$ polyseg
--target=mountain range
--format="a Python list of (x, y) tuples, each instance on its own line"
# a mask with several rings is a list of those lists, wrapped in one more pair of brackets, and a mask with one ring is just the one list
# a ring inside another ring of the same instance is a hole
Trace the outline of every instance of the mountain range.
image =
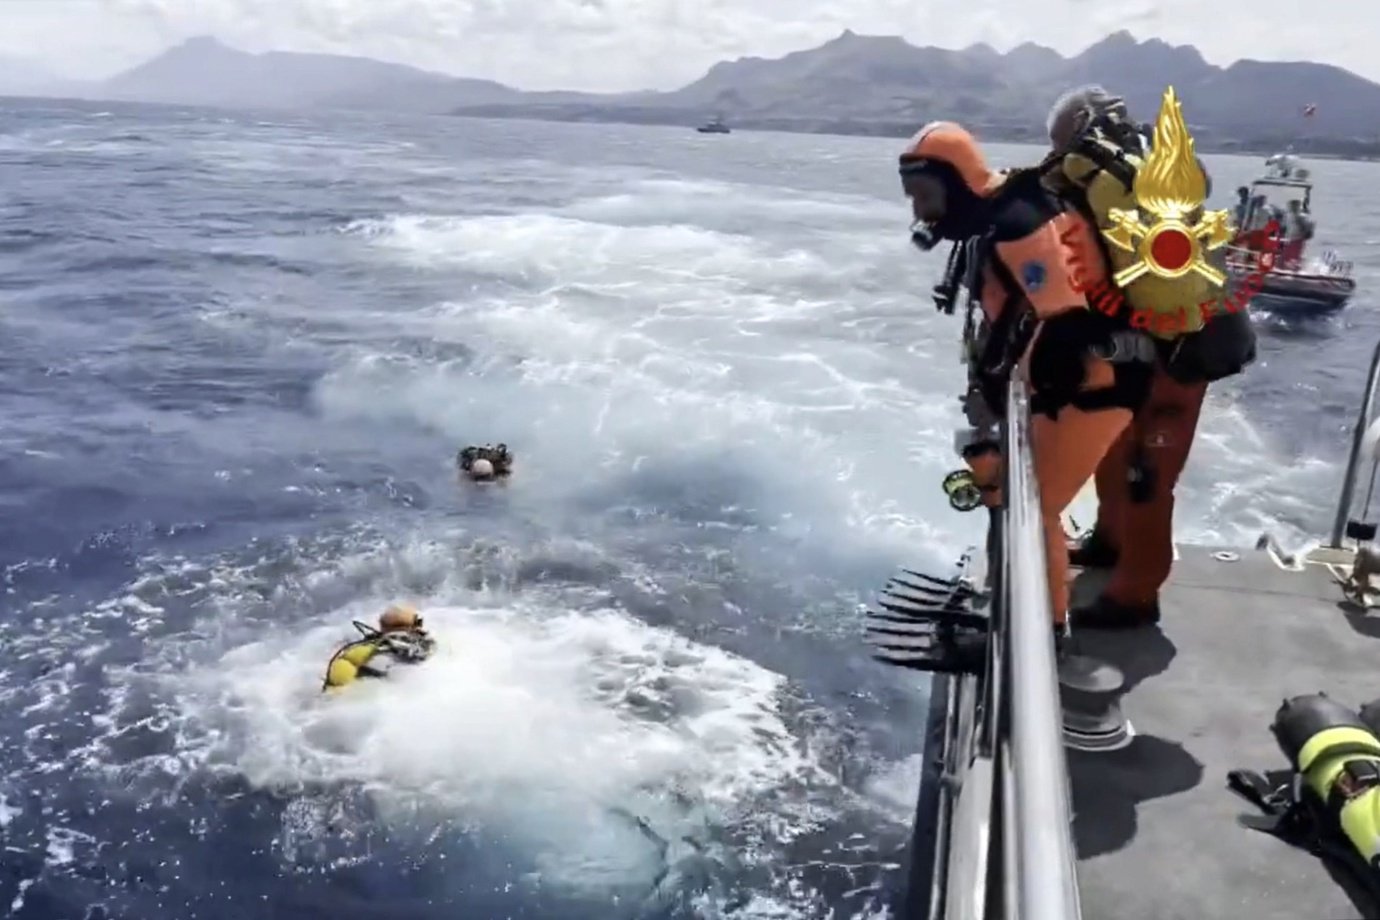
[[(143, 64), (96, 84), (53, 83), (22, 62), (0, 62), (0, 92), (251, 108), (345, 108), (579, 121), (690, 124), (717, 113), (737, 127), (904, 136), (933, 118), (956, 118), (994, 139), (1040, 140), (1048, 107), (1063, 89), (1095, 81), (1125, 95), (1134, 115), (1153, 119), (1166, 86), (1174, 85), (1202, 148), (1268, 147), (1293, 141), (1296, 148), (1380, 148), (1380, 85), (1337, 67), (1318, 63), (1242, 60), (1224, 68), (1208, 63), (1196, 49), (1117, 32), (1070, 58), (1031, 42), (1003, 54), (982, 43), (959, 51), (912, 45), (899, 37), (859, 35), (847, 30), (829, 42), (775, 59), (748, 57), (716, 64), (701, 78), (677, 90), (611, 94), (524, 91), (488, 80), (461, 78), (358, 57), (280, 52), (249, 54), (207, 37), (190, 39)], [(1317, 111), (1305, 120), (1304, 109), (1314, 103)]]

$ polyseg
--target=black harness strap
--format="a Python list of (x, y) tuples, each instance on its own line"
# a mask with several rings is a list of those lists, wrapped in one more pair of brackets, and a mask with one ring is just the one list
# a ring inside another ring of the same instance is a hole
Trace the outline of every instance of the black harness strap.
[(1268, 834), (1346, 869), (1376, 905), (1380, 907), (1380, 885), (1375, 876), (1374, 867), (1366, 866), (1351, 847), (1326, 830), (1323, 811), (1329, 807), (1322, 804), (1304, 788), (1301, 775), (1285, 770), (1272, 772), (1266, 775), (1248, 770), (1234, 770), (1228, 773), (1228, 788), (1258, 808), (1264, 814), (1239, 816), (1238, 821), (1242, 826)]
[(1120, 378), (1120, 368), (1113, 370), (1119, 378), (1110, 386), (1090, 391), (1079, 391), (1067, 396), (1055, 396), (1039, 392), (1034, 393), (1031, 398), (1031, 412), (1042, 413), (1056, 419), (1059, 409), (1068, 406), (1087, 412), (1121, 408), (1133, 411), (1137, 409), (1134, 388), (1124, 383)]
[[(1329, 792), (1327, 803), (1328, 808), (1338, 813), (1346, 802), (1368, 789), (1380, 786), (1380, 767), (1372, 760), (1355, 759), (1346, 762), (1343, 767), (1341, 781), (1334, 783)], [(1361, 748), (1347, 753), (1360, 753), (1374, 756), (1374, 749)]]
[(959, 287), (962, 283), (967, 267), (966, 253), (968, 248), (968, 241), (957, 241), (952, 245), (941, 282), (932, 289), (932, 298), (938, 311), (950, 316), (954, 311)]
[(989, 406), (998, 417), (1005, 417), (1005, 389), (1014, 368), (1028, 347), (1040, 325), (1039, 317), (1006, 265), (992, 249), (990, 240), (985, 240), (980, 255), (983, 264), (990, 267), (1006, 293), (1008, 299), (991, 324), (986, 343), (978, 362), (979, 385)]
[(1323, 851), (1316, 823), (1309, 809), (1303, 804), (1299, 777), (1286, 771), (1277, 771), (1267, 776), (1254, 771), (1241, 769), (1230, 771), (1227, 777), (1228, 788), (1260, 810), (1261, 815), (1241, 815), (1237, 821), (1244, 827), (1272, 835), (1291, 845), (1304, 849), (1316, 856), (1322, 855)]
[(1074, 146), (1072, 152), (1085, 157), (1093, 162), (1096, 168), (1081, 180), (1086, 184), (1100, 171), (1104, 171), (1116, 178), (1129, 193), (1132, 189), (1137, 170), (1127, 158), (1125, 152), (1121, 147), (1102, 143), (1092, 134), (1085, 134)]
[[(987, 263), (1008, 294), (1008, 301), (995, 323), (982, 359), (982, 371), (993, 384), (1004, 388), (1012, 370), (1027, 349), (1042, 323), (1009, 269), (995, 252), (987, 252)], [(1092, 390), (1077, 390), (1071, 393), (1054, 393), (1037, 390), (1031, 395), (1031, 411), (1056, 419), (1060, 410), (1067, 405), (1088, 412), (1121, 408), (1136, 412), (1146, 399), (1153, 370), (1153, 364), (1137, 361), (1113, 362), (1114, 381), (1110, 386)], [(991, 395), (984, 390), (984, 396), (991, 402)]]

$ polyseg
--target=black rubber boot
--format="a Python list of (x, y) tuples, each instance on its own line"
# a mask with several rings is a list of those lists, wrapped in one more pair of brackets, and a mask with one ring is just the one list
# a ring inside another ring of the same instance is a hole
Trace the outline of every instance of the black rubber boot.
[(1157, 601), (1144, 605), (1123, 604), (1100, 595), (1093, 603), (1085, 607), (1071, 609), (1070, 614), (1074, 627), (1080, 629), (1100, 629), (1107, 630), (1140, 628), (1154, 625), (1160, 622), (1161, 615)]
[(1118, 560), (1118, 551), (1094, 528), (1081, 542), (1069, 547), (1069, 565), (1080, 568), (1113, 568)]

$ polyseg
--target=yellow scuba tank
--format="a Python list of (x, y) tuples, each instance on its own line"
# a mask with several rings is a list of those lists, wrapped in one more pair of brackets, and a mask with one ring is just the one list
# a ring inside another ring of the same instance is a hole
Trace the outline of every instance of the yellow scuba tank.
[(373, 639), (360, 639), (345, 645), (335, 653), (328, 664), (327, 671), (323, 684), (323, 690), (332, 689), (345, 686), (355, 681), (359, 676), (360, 668), (367, 664), (379, 650), (379, 643)]
[[(1106, 125), (1095, 121), (1075, 140), (1068, 151), (1050, 156), (1041, 167), (1045, 186), (1072, 205), (1098, 229), (1099, 245), (1109, 277), (1140, 262), (1139, 254), (1108, 244), (1102, 234), (1117, 227), (1110, 214), (1114, 209), (1136, 213), (1138, 209), (1132, 186), (1148, 152), (1138, 131), (1128, 124)], [(1199, 331), (1205, 324), (1204, 317), (1225, 312), (1225, 290), (1193, 270), (1173, 279), (1146, 272), (1123, 286), (1114, 286), (1110, 294), (1122, 303), (1119, 314), (1128, 317), (1132, 326), (1157, 338), (1171, 340), (1183, 334)], [(1220, 271), (1225, 261), (1216, 253), (1204, 255)]]
[(1244, 769), (1228, 773), (1228, 786), (1264, 811), (1268, 819), (1240, 818), (1242, 823), (1339, 862), (1380, 902), (1380, 735), (1380, 700), (1366, 707), (1360, 715), (1321, 693), (1286, 700), (1277, 712), (1272, 730), (1291, 768), (1268, 776)]
[(1334, 817), (1341, 833), (1365, 865), (1377, 875), (1376, 881), (1380, 883), (1380, 739), (1359, 715), (1322, 694), (1286, 700), (1277, 714), (1273, 730), (1283, 751), (1289, 758), (1304, 786), (1314, 796), (1326, 815)]
[(382, 631), (355, 620), (353, 624), (363, 637), (341, 646), (329, 661), (322, 688), (323, 692), (349, 685), (359, 679), (363, 669), (382, 653), (393, 660), (413, 663), (426, 660), (434, 651), (437, 644), (435, 639), (419, 626), (412, 628), (393, 629)]

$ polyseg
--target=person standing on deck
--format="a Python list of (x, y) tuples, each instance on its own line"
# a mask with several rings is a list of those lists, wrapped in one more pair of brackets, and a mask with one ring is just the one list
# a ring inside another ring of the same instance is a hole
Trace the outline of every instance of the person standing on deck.
[(1307, 242), (1313, 238), (1315, 226), (1310, 216), (1302, 210), (1301, 202), (1297, 199), (1291, 199), (1288, 203), (1283, 223), (1284, 229), (1284, 241), (1280, 254), (1280, 263), (1283, 268), (1295, 270), (1299, 268)]
[[(1024, 365), (1031, 392), (1033, 468), (1039, 484), (1055, 635), (1063, 635), (1068, 609), (1068, 549), (1060, 516), (1127, 425), (1147, 394), (1149, 367), (1141, 362), (1112, 363), (1104, 357), (1114, 351), (1117, 334), (1136, 336), (1116, 320), (1090, 307), (1072, 267), (1080, 261), (1066, 240), (1080, 240), (1090, 253), (1095, 229), (1042, 186), (1034, 169), (994, 175), (972, 135), (956, 123), (932, 122), (915, 134), (898, 159), (903, 191), (913, 206), (912, 241), (924, 251), (947, 239), (979, 261), (964, 272), (989, 330), (975, 376), (987, 409), (996, 416), (1003, 414), (1010, 373)], [(992, 496), (999, 481), (1001, 460), (997, 443), (986, 440), (964, 450), (978, 486)], [(959, 282), (952, 264), (944, 285), (950, 304)], [(1082, 264), (1101, 266), (1083, 253)]]
[(1255, 359), (1255, 339), (1248, 311), (1215, 316), (1203, 329), (1159, 347), (1148, 400), (1097, 468), (1095, 479), (1098, 502), (1097, 522), (1090, 534), (1070, 551), (1070, 563), (1081, 568), (1112, 568), (1112, 576), (1092, 603), (1071, 612), (1075, 628), (1117, 629), (1151, 625), (1160, 620), (1159, 593), (1173, 566), (1173, 515), (1177, 482), (1189, 456), (1209, 383), (1239, 373)]
[[(1168, 338), (1153, 338), (1155, 356), (1148, 397), (1098, 465), (1094, 479), (1099, 503), (1096, 526), (1082, 543), (1070, 548), (1069, 560), (1074, 566), (1112, 568), (1112, 577), (1095, 600), (1070, 612), (1074, 628), (1126, 628), (1159, 622), (1158, 592), (1170, 574), (1173, 560), (1172, 521), (1177, 481), (1188, 459), (1209, 383), (1240, 372), (1255, 359), (1255, 338), (1248, 312), (1223, 309), (1212, 314), (1201, 329)], [(1095, 86), (1063, 97), (1050, 115), (1050, 137), (1055, 155), (1069, 146), (1081, 126), (1121, 101)], [(1238, 188), (1239, 208), (1249, 207), (1249, 188)], [(1211, 180), (1201, 159), (1197, 160), (1210, 195)], [(1256, 215), (1264, 210), (1257, 201)]]

